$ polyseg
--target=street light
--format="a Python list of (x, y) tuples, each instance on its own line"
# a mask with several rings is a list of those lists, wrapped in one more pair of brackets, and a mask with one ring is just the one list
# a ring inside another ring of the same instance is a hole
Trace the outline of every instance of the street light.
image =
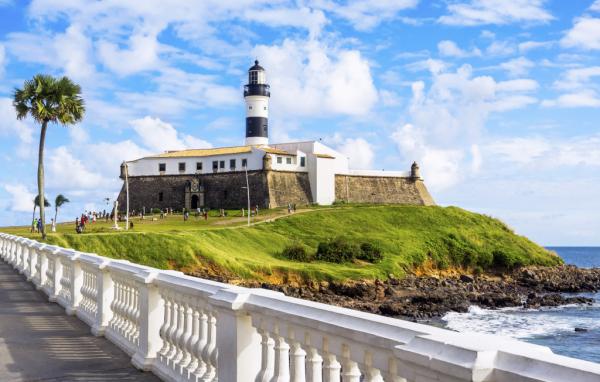
[(129, 193), (128, 174), (128, 163), (124, 161), (125, 172), (125, 176), (126, 196), (126, 230), (130, 229), (129, 228)]

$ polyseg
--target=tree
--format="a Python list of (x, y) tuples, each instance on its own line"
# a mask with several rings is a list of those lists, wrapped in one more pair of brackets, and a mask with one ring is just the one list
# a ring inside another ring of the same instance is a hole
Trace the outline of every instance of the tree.
[[(38, 194), (34, 199), (33, 202), (34, 206), (32, 220), (35, 218), (35, 213), (36, 207), (40, 206), (40, 199)], [(49, 207), (51, 206), (47, 199), (45, 197), (44, 199), (44, 207)]]
[[(22, 89), (15, 88), (13, 104), (19, 120), (31, 116), (33, 120), (41, 125), (38, 159), (37, 179), (38, 183), (38, 195), (44, 195), (44, 168), (43, 163), (46, 132), (49, 123), (59, 123), (65, 126), (74, 124), (81, 121), (85, 113), (85, 106), (81, 94), (81, 88), (67, 77), (55, 78), (49, 75), (38, 74), (34, 76), (32, 80), (25, 81)], [(42, 237), (46, 238), (45, 221), (45, 213), (44, 206), (40, 206), (40, 219), (42, 223)]]
[(70, 202), (70, 200), (63, 195), (61, 194), (60, 194), (56, 196), (55, 201), (55, 215), (54, 222), (57, 222), (57, 216), (59, 208), (64, 204)]

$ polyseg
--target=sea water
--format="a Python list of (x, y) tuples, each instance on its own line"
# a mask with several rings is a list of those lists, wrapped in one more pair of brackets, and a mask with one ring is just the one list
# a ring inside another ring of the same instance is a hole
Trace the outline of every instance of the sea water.
[[(473, 305), (467, 313), (448, 313), (442, 319), (447, 328), (463, 332), (473, 332), (495, 334), (506, 336), (550, 347), (554, 353), (587, 360), (600, 363), (600, 293), (579, 295), (595, 298), (596, 303), (591, 306), (567, 306), (556, 308), (529, 309), (511, 308), (496, 310), (483, 309)], [(549, 247), (564, 259), (565, 263), (587, 268), (594, 267), (600, 267), (600, 247)], [(582, 328), (588, 330), (583, 332), (576, 332), (574, 328)]]

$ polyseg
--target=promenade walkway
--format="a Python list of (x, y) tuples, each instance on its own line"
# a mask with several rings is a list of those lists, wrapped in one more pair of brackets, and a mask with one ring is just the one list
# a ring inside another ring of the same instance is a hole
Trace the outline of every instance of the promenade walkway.
[(48, 302), (46, 295), (38, 291), (9, 265), (0, 260), (0, 381), (94, 381), (160, 381), (152, 374), (138, 371), (132, 366), (130, 357), (104, 338), (91, 335), (89, 326), (73, 316), (67, 316), (63, 308), (56, 304)]

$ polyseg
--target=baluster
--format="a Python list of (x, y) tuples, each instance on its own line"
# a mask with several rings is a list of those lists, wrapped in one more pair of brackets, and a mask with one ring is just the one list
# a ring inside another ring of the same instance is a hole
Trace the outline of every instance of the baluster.
[(289, 372), (289, 346), (283, 337), (279, 335), (279, 331), (276, 327), (276, 335), (274, 351), (275, 349), (275, 360), (274, 377), (271, 381), (278, 382), (289, 382), (290, 377)]
[(291, 371), (291, 382), (305, 382), (305, 367), (306, 351), (302, 348), (300, 343), (296, 341), (293, 344), (291, 354)]
[(307, 377), (307, 382), (322, 382), (322, 376), (323, 372), (322, 368), (323, 362), (323, 358), (319, 354), (317, 349), (310, 346), (307, 361), (307, 366), (308, 370)]
[(342, 350), (344, 365), (342, 375), (344, 382), (360, 382), (361, 373), (357, 363), (351, 359), (351, 354), (350, 349), (348, 345), (343, 345)]
[(274, 340), (270, 336), (267, 330), (259, 329), (258, 331), (262, 338), (261, 343), (262, 354), (261, 359), (261, 370), (258, 376), (257, 381), (262, 382), (266, 382), (270, 381), (274, 374), (274, 360), (275, 356), (274, 349)]
[(178, 327), (179, 323), (178, 324), (179, 313), (178, 315), (179, 309), (179, 301), (175, 299), (175, 296), (173, 296), (171, 323), (168, 333), (169, 349), (170, 347), (169, 352), (166, 357), (169, 365), (173, 365), (172, 364), (173, 359), (177, 352), (177, 349), (175, 345), (175, 340)]
[(204, 353), (208, 343), (208, 316), (203, 309), (199, 311), (200, 317), (200, 324), (199, 339), (194, 346), (194, 352), (198, 361), (198, 365), (193, 371), (189, 372), (194, 375), (195, 379), (197, 380), (203, 376), (207, 369), (207, 361), (204, 357)]
[(195, 352), (195, 344), (199, 341), (200, 331), (200, 313), (198, 307), (198, 299), (192, 299), (191, 302), (193, 303), (192, 328), (192, 333), (189, 339), (186, 344), (186, 349), (190, 356), (190, 362), (186, 365), (187, 373), (184, 373), (184, 377), (189, 377), (194, 370), (198, 367), (198, 358)]
[(185, 295), (184, 300), (184, 306), (185, 310), (184, 321), (184, 333), (179, 343), (179, 346), (182, 350), (183, 356), (179, 363), (179, 373), (183, 374), (184, 370), (188, 365), (191, 361), (191, 355), (187, 345), (190, 340), (192, 336), (193, 317), (193, 313), (190, 301), (191, 297)]
[(160, 336), (163, 341), (162, 346), (158, 353), (159, 354), (159, 358), (163, 359), (167, 353), (169, 348), (169, 343), (166, 334), (171, 322), (171, 302), (170, 297), (165, 291), (162, 295), (164, 302), (164, 316), (163, 323), (161, 327), (159, 332)]
[(385, 376), (385, 381), (396, 382), (409, 382), (404, 378), (398, 375), (398, 363), (395, 358), (390, 358), (388, 363), (388, 367), (389, 373)]
[(337, 359), (335, 355), (331, 353), (326, 353), (324, 358), (325, 362), (324, 363), (323, 370), (324, 382), (340, 382), (340, 372), (341, 366)]
[(216, 364), (215, 359), (217, 354), (216, 343), (216, 320), (215, 313), (211, 311), (207, 312), (208, 318), (207, 317), (208, 333), (208, 341), (207, 345), (204, 349), (202, 358), (206, 363), (206, 371), (200, 379), (204, 382), (209, 382), (214, 380), (216, 375)]
[(140, 294), (138, 288), (133, 287), (134, 289), (134, 294), (133, 317), (133, 331), (134, 341), (136, 345), (139, 343), (140, 327), (140, 317), (141, 313), (140, 308)]
[(183, 352), (180, 346), (181, 340), (184, 334), (185, 324), (185, 303), (183, 298), (179, 295), (178, 313), (177, 330), (175, 334), (173, 343), (176, 349), (176, 353), (174, 354), (173, 365), (174, 371), (181, 360), (183, 356)]

